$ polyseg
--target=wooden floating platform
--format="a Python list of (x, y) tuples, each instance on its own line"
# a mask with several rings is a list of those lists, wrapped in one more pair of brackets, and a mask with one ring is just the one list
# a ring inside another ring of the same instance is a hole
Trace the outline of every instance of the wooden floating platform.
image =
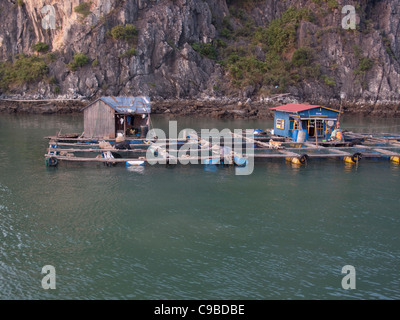
[[(273, 136), (265, 136), (249, 138), (242, 134), (232, 133), (232, 138), (242, 144), (251, 144), (255, 147), (252, 154), (241, 154), (235, 153), (235, 149), (231, 150), (229, 154), (222, 155), (220, 146), (203, 139), (194, 140), (168, 139), (159, 139), (151, 141), (141, 138), (125, 138), (132, 149), (117, 149), (113, 147), (101, 149), (99, 142), (103, 141), (115, 143), (116, 139), (99, 139), (76, 137), (76, 134), (46, 137), (49, 141), (48, 151), (45, 155), (47, 161), (51, 159), (56, 162), (88, 162), (110, 164), (117, 164), (131, 162), (147, 162), (146, 156), (134, 156), (134, 154), (146, 154), (150, 146), (162, 156), (160, 157), (168, 162), (178, 163), (182, 161), (202, 162), (216, 160), (231, 159), (235, 157), (245, 159), (252, 157), (256, 160), (280, 159), (293, 160), (293, 163), (298, 163), (299, 159), (306, 157), (306, 159), (317, 159), (342, 158), (348, 162), (358, 163), (361, 158), (387, 158), (399, 163), (400, 155), (400, 135), (387, 134), (384, 138), (363, 134), (346, 133), (344, 137), (350, 137), (351, 141), (331, 142), (306, 141), (302, 143), (294, 142), (290, 139)], [(175, 147), (190, 143), (198, 147), (190, 149), (192, 153), (188, 155), (177, 157), (179, 151)], [(105, 157), (103, 153), (116, 154), (114, 158)], [(193, 156), (193, 152), (197, 152), (197, 156)], [(96, 154), (97, 157), (89, 157)], [(234, 164), (231, 160), (228, 164)], [(208, 155), (203, 154), (208, 151)], [(82, 154), (77, 157), (77, 153)]]
[[(125, 163), (131, 161), (146, 161), (146, 159), (136, 158), (115, 158), (111, 159), (101, 158), (95, 158), (75, 157), (71, 157), (58, 155), (54, 156), (54, 155), (45, 154), (45, 156), (56, 157), (58, 160), (74, 162), (91, 162), (112, 163)], [(177, 157), (173, 159), (176, 160), (180, 161), (184, 160), (186, 161), (197, 160), (216, 159), (220, 159), (220, 157), (210, 157), (206, 156), (208, 157)]]

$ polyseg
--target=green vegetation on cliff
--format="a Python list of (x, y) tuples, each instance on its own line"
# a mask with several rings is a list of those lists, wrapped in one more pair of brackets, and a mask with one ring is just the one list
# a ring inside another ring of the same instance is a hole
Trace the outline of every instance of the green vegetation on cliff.
[(37, 82), (45, 78), (49, 70), (49, 69), (46, 63), (42, 58), (35, 56), (29, 56), (21, 54), (16, 55), (13, 62), (6, 62), (0, 63), (0, 85), (3, 90), (8, 90), (11, 86), (15, 85), (19, 86), (28, 83), (33, 82)]
[(49, 49), (49, 45), (45, 43), (39, 41), (38, 43), (37, 41), (37, 43), (33, 45), (33, 49), (37, 52), (42, 53), (47, 52)]
[[(246, 12), (234, 11), (237, 18), (231, 16), (224, 19), (222, 23), (221, 37), (225, 38), (228, 43), (219, 39), (207, 44), (197, 43), (192, 44), (193, 48), (204, 56), (218, 61), (227, 68), (235, 86), (241, 88), (252, 85), (256, 90), (262, 88), (269, 93), (284, 92), (288, 85), (294, 85), (303, 79), (320, 77), (320, 66), (316, 64), (312, 65), (314, 58), (314, 50), (309, 47), (296, 48), (296, 35), (299, 24), (302, 20), (309, 21), (313, 18), (309, 9), (300, 9), (290, 8), (279, 18), (274, 20), (266, 27), (257, 27), (247, 15)], [(237, 19), (244, 27), (234, 29), (230, 19)], [(239, 4), (248, 6), (253, 4), (257, 1), (244, 1)]]
[(79, 6), (74, 7), (74, 12), (75, 12), (81, 15), (82, 18), (86, 18), (91, 12), (90, 10), (92, 3), (93, 2), (83, 2), (78, 5)]
[(68, 65), (71, 71), (76, 71), (77, 69), (82, 67), (86, 65), (90, 62), (90, 60), (85, 54), (81, 53), (76, 53), (73, 58), (73, 59)]
[(133, 25), (132, 24), (128, 24), (124, 26), (122, 25), (118, 25), (112, 28), (110, 33), (113, 39), (118, 40), (122, 39), (127, 41), (135, 39), (138, 33), (138, 32), (137, 28)]

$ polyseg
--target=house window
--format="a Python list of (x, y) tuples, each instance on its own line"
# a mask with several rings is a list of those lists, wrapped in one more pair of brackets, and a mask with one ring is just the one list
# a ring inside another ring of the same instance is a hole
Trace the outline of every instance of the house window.
[(284, 129), (285, 127), (285, 120), (283, 119), (276, 119), (276, 128), (279, 129)]

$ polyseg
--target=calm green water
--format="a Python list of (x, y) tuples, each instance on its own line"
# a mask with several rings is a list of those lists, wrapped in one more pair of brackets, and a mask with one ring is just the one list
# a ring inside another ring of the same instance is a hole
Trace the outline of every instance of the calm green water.
[[(82, 132), (82, 116), (0, 116), (0, 299), (349, 299), (400, 299), (400, 200), (399, 196), (400, 167), (385, 161), (364, 160), (357, 169), (340, 161), (310, 161), (307, 167), (295, 168), (283, 162), (269, 162), (257, 165), (251, 176), (236, 176), (232, 168), (220, 169), (214, 173), (205, 171), (202, 166), (193, 167), (181, 166), (171, 170), (161, 167), (147, 167), (143, 170), (129, 171), (123, 167), (110, 168), (94, 165), (64, 165), (57, 168), (45, 168), (43, 156), (47, 147), (44, 136), (53, 134), (62, 128), (63, 132)], [(224, 121), (205, 119), (179, 119), (178, 128), (265, 128), (273, 126), (270, 121)], [(400, 131), (400, 120), (370, 120), (345, 119), (344, 125), (360, 131)], [(57, 290), (46, 290), (41, 287), (43, 265), (53, 265), (56, 269)], [(341, 268), (352, 264), (356, 269), (356, 290), (343, 290)], [(155, 127), (166, 128), (168, 118), (153, 117)]]

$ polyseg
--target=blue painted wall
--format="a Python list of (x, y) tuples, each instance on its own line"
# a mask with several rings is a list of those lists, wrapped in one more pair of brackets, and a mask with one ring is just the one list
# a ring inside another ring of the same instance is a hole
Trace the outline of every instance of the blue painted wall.
[(322, 108), (315, 108), (313, 109), (299, 112), (300, 116), (302, 117), (319, 116), (325, 116), (328, 118), (337, 118), (337, 117), (339, 113), (332, 110), (330, 110)]
[[(289, 135), (289, 113), (279, 111), (275, 111), (274, 126), (274, 134), (276, 135), (288, 137)], [(278, 129), (277, 126), (277, 119), (281, 119), (284, 120), (284, 129)]]

